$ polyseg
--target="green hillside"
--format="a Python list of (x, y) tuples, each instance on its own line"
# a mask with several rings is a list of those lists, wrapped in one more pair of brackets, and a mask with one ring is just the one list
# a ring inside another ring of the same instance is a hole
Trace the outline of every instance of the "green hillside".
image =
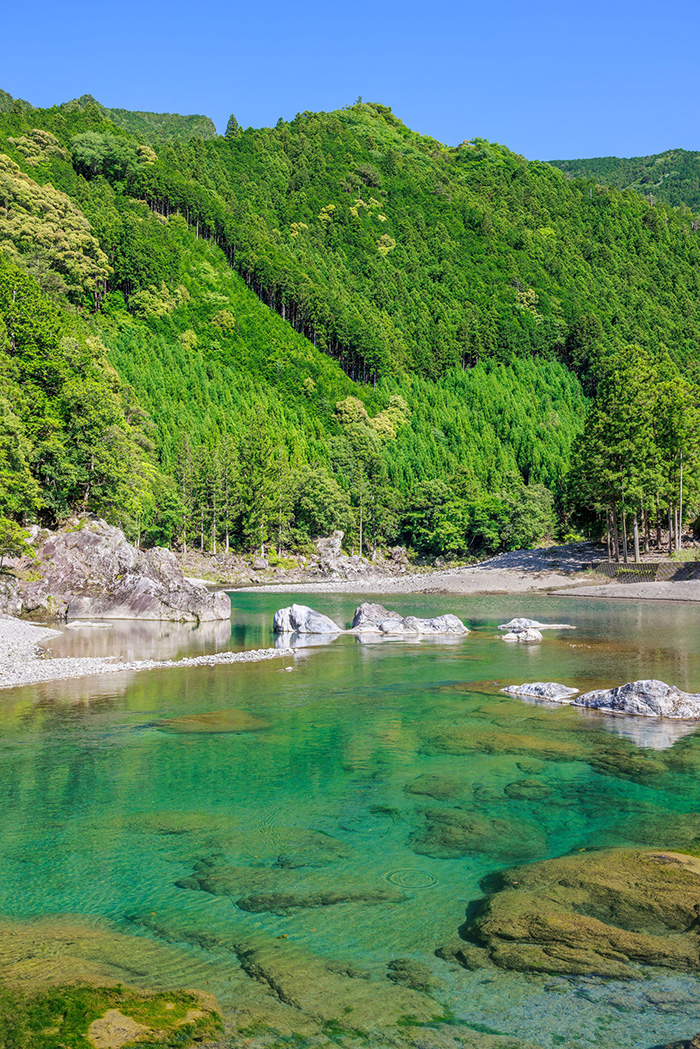
[(611, 186), (620, 190), (631, 189), (648, 197), (679, 207), (684, 205), (700, 211), (700, 152), (672, 149), (660, 154), (633, 158), (604, 157), (573, 160), (554, 160), (550, 163), (572, 177), (592, 180), (599, 184)]
[[(568, 466), (586, 415), (586, 401), (632, 341), (669, 373), (700, 374), (700, 251), (693, 218), (630, 194), (591, 186), (481, 140), (451, 148), (409, 131), (385, 106), (361, 104), (330, 114), (303, 114), (272, 129), (242, 131), (232, 117), (224, 138), (158, 141), (134, 113), (120, 120), (89, 97), (44, 111), (12, 107), (0, 116), (0, 239), (5, 287), (2, 367), (12, 383), (12, 432), (0, 448), (0, 514), (53, 521), (75, 504), (98, 509), (144, 540), (253, 547), (298, 545), (340, 526), (354, 549), (401, 542), (424, 554), (459, 554), (526, 545), (557, 529), (564, 532), (575, 499), (567, 489)], [(94, 406), (80, 461), (73, 462), (73, 397)], [(112, 410), (101, 419), (99, 404), (109, 385)], [(37, 365), (52, 359), (60, 381)], [(20, 440), (22, 462), (10, 450)], [(173, 118), (172, 129), (193, 118)]]

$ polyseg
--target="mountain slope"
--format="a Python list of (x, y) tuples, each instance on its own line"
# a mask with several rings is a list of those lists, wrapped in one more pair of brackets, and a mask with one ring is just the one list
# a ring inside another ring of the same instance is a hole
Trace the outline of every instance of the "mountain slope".
[(672, 149), (660, 154), (633, 158), (604, 157), (573, 160), (554, 160), (549, 162), (571, 177), (592, 180), (599, 184), (612, 186), (620, 190), (631, 189), (647, 197), (662, 201), (676, 207), (685, 205), (695, 210), (700, 210), (700, 152)]
[[(579, 376), (591, 394), (608, 361), (633, 341), (692, 376), (700, 363), (700, 251), (693, 218), (631, 195), (568, 180), (560, 172), (480, 140), (452, 149), (409, 130), (385, 106), (360, 104), (332, 114), (305, 114), (271, 129), (241, 131), (232, 120), (225, 138), (154, 142), (136, 119), (121, 127), (92, 99), (49, 110), (12, 110), (0, 115), (1, 249), (56, 307), (68, 327), (75, 316), (104, 346), (123, 383), (120, 395), (152, 479), (129, 509), (128, 529), (152, 541), (231, 542), (245, 549), (298, 543), (341, 526), (353, 545), (405, 542), (421, 553), (459, 553), (530, 543), (555, 526), (553, 502), (566, 521), (565, 483), (570, 457), (587, 410)], [(24, 419), (27, 465), (42, 492), (21, 517), (53, 513), (28, 417)], [(123, 501), (113, 489), (111, 514), (122, 514)], [(63, 503), (75, 498), (64, 484)]]

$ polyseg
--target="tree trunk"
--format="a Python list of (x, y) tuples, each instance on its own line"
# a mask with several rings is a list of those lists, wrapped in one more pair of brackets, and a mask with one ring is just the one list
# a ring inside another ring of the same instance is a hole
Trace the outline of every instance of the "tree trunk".
[(644, 553), (649, 555), (650, 549), (650, 529), (649, 514), (645, 507), (642, 507), (641, 511), (644, 534)]
[(624, 563), (628, 563), (628, 546), (627, 539), (626, 516), (625, 506), (623, 502), (621, 520), (622, 532), (623, 554)]
[(661, 531), (661, 519), (659, 495), (657, 491), (656, 496), (656, 540), (657, 552), (660, 553), (662, 544)]
[(620, 548), (618, 524), (618, 517), (616, 508), (614, 506), (612, 511), (613, 527), (614, 549), (614, 559), (618, 564), (620, 560)]
[(668, 513), (668, 528), (669, 532), (668, 545), (668, 550), (669, 556), (673, 553), (673, 517), (671, 505), (669, 502)]
[(200, 552), (204, 552), (204, 506), (202, 503), (200, 513)]
[(606, 508), (606, 532), (607, 554), (607, 560), (610, 561), (611, 559), (611, 531), (610, 512), (608, 508)]
[(634, 557), (635, 563), (639, 563), (640, 558), (639, 541), (638, 518), (635, 512), (633, 519), (633, 530), (634, 552)]

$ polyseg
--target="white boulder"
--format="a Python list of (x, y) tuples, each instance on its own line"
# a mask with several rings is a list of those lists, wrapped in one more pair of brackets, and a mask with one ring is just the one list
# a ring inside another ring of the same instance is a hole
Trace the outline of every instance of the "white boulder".
[(531, 629), (537, 630), (548, 629), (575, 629), (571, 624), (554, 624), (542, 623), (538, 621), (521, 617), (516, 617), (507, 623), (499, 625), (498, 629), (516, 633), (522, 632)]
[(380, 632), (388, 636), (402, 636), (411, 635), (416, 636), (439, 635), (467, 635), (469, 630), (459, 618), (450, 614), (426, 619), (409, 616), (402, 618), (392, 616), (380, 622), (379, 627)]
[(295, 604), (276, 611), (273, 621), (273, 631), (280, 634), (289, 633), (335, 635), (343, 632), (342, 628), (327, 616), (307, 606)]
[(363, 602), (355, 611), (352, 622), (352, 630), (363, 633), (381, 632), (380, 628), (382, 623), (391, 620), (401, 621), (402, 617), (397, 612), (388, 610), (379, 603)]
[(580, 690), (565, 686), (555, 682), (535, 682), (509, 686), (500, 690), (506, 693), (544, 699), (560, 703), (572, 703), (574, 697)]
[(632, 682), (607, 690), (595, 690), (581, 695), (574, 701), (575, 705), (612, 713), (651, 717), (682, 719), (700, 719), (700, 693), (691, 694), (656, 679), (645, 679)]

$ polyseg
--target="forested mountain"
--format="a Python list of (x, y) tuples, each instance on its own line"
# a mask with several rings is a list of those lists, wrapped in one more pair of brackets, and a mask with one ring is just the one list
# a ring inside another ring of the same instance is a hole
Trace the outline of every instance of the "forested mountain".
[[(460, 554), (528, 544), (566, 523), (575, 504), (566, 482), (573, 447), (583, 427), (589, 399), (633, 341), (664, 367), (666, 377), (683, 373), (690, 384), (700, 372), (700, 249), (694, 216), (578, 180), (478, 139), (453, 149), (409, 131), (385, 106), (362, 104), (329, 114), (306, 113), (272, 128), (242, 130), (232, 116), (224, 137), (179, 139), (188, 118), (170, 117), (168, 141), (163, 141), (135, 115), (106, 110), (88, 97), (44, 111), (12, 103), (0, 116), (0, 357), (8, 395), (0, 437), (0, 513), (18, 520), (54, 520), (76, 505), (97, 509), (145, 541), (252, 547), (297, 545), (340, 526), (356, 550), (402, 541), (424, 554)], [(586, 481), (583, 509), (606, 506)]]
[(572, 177), (587, 179), (622, 190), (631, 189), (642, 194), (649, 200), (660, 200), (677, 207), (687, 206), (700, 211), (700, 152), (672, 149), (660, 154), (633, 158), (604, 157), (573, 160), (554, 160), (549, 162)]

